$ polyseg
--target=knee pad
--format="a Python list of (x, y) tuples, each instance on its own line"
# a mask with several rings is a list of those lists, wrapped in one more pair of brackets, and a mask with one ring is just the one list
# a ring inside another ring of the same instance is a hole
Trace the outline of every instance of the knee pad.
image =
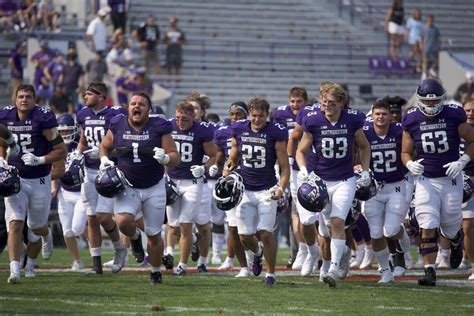
[(420, 228), (421, 242), (422, 244), (426, 244), (431, 243), (437, 244), (439, 235), (438, 232), (438, 230), (435, 230), (434, 235), (433, 237), (423, 237), (423, 229)]
[(446, 236), (444, 233), (444, 231), (442, 228), (441, 234), (446, 238), (452, 243), (454, 244), (458, 244), (462, 242), (464, 237), (464, 234), (462, 229), (463, 228), (459, 229), (454, 237), (450, 238), (450, 236)]
[(33, 243), (35, 243), (39, 241), (40, 240), (40, 236), (37, 235), (33, 233), (31, 229), (29, 227), (28, 230), (28, 240)]
[(66, 238), (74, 237), (75, 235), (73, 231), (72, 230), (68, 230), (63, 232), (63, 236)]
[(441, 234), (446, 238), (454, 242), (456, 241), (454, 240), (462, 240), (462, 237), (459, 236), (463, 236), (461, 225), (461, 223), (456, 222), (449, 225), (441, 225)]
[(390, 238), (397, 234), (400, 230), (400, 225), (388, 225), (383, 227), (384, 232), (384, 236), (387, 238)]
[(370, 237), (373, 239), (379, 239), (383, 237), (384, 236), (384, 232), (382, 227), (377, 226), (373, 226), (369, 225), (369, 227)]
[(435, 247), (421, 248), (420, 247), (419, 251), (422, 256), (425, 256), (432, 253), (437, 253), (438, 251), (438, 246), (433, 246)]

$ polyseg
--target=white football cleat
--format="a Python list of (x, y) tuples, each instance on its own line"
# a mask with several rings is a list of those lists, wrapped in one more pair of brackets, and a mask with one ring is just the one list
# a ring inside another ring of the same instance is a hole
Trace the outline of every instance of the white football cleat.
[(349, 271), (349, 263), (351, 255), (351, 251), (349, 247), (346, 246), (346, 247), (340, 261), (338, 273), (338, 277), (339, 279), (343, 279), (348, 275)]
[(469, 281), (474, 281), (474, 273), (472, 273), (468, 278)]
[(34, 263), (32, 264), (27, 263), (24, 268), (24, 273), (26, 278), (34, 278), (36, 276), (35, 271)]
[(396, 266), (395, 268), (394, 266), (393, 276), (404, 276), (406, 272), (406, 269), (400, 266)]
[(213, 265), (221, 265), (222, 263), (222, 261), (220, 255), (216, 254), (215, 253), (212, 257), (211, 262)]
[(72, 263), (71, 271), (79, 271), (83, 269), (83, 264), (82, 260), (74, 260), (73, 265)]
[(463, 259), (461, 263), (458, 268), (459, 269), (467, 269), (471, 268), (471, 264), (469, 260), (470, 259), (464, 258)]
[(113, 263), (111, 269), (113, 273), (117, 273), (121, 271), (124, 266), (125, 268), (128, 255), (128, 249), (125, 247), (118, 249), (115, 250)]
[(312, 272), (315, 265), (317, 261), (317, 257), (310, 256), (312, 255), (308, 253), (302, 266), (301, 271), (301, 276), (309, 276)]
[(329, 285), (329, 287), (336, 287), (338, 279), (337, 271), (330, 271), (322, 278), (323, 282)]
[(235, 277), (237, 278), (241, 278), (250, 277), (252, 275), (248, 268), (247, 267), (243, 267)]
[(405, 260), (405, 264), (407, 269), (409, 270), (413, 269), (414, 265), (413, 259), (410, 253), (409, 252), (405, 252), (404, 254)]
[(218, 270), (228, 270), (233, 268), (233, 259), (228, 257), (218, 268)]
[(386, 269), (388, 270), (382, 272), (381, 279), (377, 282), (381, 284), (387, 283), (394, 282), (394, 278), (392, 272), (391, 273), (390, 269)]
[(305, 251), (298, 250), (297, 255), (294, 262), (293, 261), (292, 270), (297, 271), (301, 270), (308, 254), (307, 250)]
[(53, 241), (52, 232), (50, 228), (48, 228), (48, 234), (46, 237), (42, 237), (42, 256), (44, 260), (48, 260), (51, 258), (53, 251)]
[(8, 283), (12, 284), (16, 284), (20, 283), (20, 276), (19, 272), (18, 274), (11, 272), (9, 277), (7, 281)]
[(355, 257), (351, 260), (350, 264), (350, 268), (358, 268), (361, 264), (364, 257), (365, 251), (365, 245), (361, 245), (356, 251)]
[(365, 269), (370, 267), (374, 258), (375, 258), (375, 254), (372, 248), (366, 247), (364, 255), (364, 257), (360, 266), (360, 269)]
[(447, 256), (442, 254), (438, 257), (440, 257), (439, 264), (438, 262), (437, 268), (450, 268), (449, 259), (449, 255)]

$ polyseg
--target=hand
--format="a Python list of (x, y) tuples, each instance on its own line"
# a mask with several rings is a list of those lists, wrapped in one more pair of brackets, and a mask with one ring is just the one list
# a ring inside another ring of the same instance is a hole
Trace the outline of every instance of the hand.
[(79, 149), (77, 149), (73, 151), (70, 155), (70, 159), (74, 160), (79, 159), (79, 160), (82, 159), (84, 155), (83, 154)]
[(308, 179), (308, 174), (309, 176), (306, 166), (300, 166), (300, 171), (298, 172), (297, 179), (300, 183), (303, 183), (307, 181)]
[(199, 178), (203, 176), (205, 172), (205, 167), (200, 165), (194, 165), (192, 166), (191, 166), (190, 170), (195, 178)]
[(361, 172), (360, 179), (359, 181), (360, 185), (365, 187), (369, 186), (371, 182), (371, 178), (369, 172), (365, 170)]
[(91, 159), (97, 159), (99, 158), (98, 153), (99, 155), (99, 148), (95, 146), (94, 146), (89, 149), (84, 151), (83, 153), (88, 155)]
[(0, 157), (0, 168), (4, 168), (8, 166), (7, 161), (2, 157)]
[(25, 153), (21, 158), (26, 166), (37, 166), (45, 163), (45, 159), (44, 156), (38, 157), (31, 153)]
[(228, 176), (236, 167), (237, 166), (233, 165), (231, 161), (228, 161), (224, 167), (223, 172), (223, 176)]
[(169, 155), (165, 154), (165, 150), (162, 148), (158, 147), (154, 147), (153, 152), (154, 150), (154, 154), (153, 158), (157, 160), (159, 164), (166, 165), (169, 163), (170, 159)]
[(283, 189), (279, 186), (277, 185), (273, 187), (269, 190), (269, 192), (271, 195), (271, 199), (274, 200), (278, 200), (282, 197), (283, 193)]
[(219, 170), (219, 167), (215, 164), (210, 167), (208, 172), (211, 177), (215, 177), (217, 174)]
[(448, 163), (442, 166), (445, 168), (447, 168), (446, 173), (446, 175), (452, 179), (455, 179), (462, 171), (469, 162), (472, 159), (466, 154), (465, 154), (456, 161)]
[(111, 167), (112, 167), (116, 164), (114, 162), (110, 160), (107, 156), (104, 156), (100, 158), (101, 163), (99, 169), (102, 170), (110, 166)]
[(424, 170), (424, 166), (420, 163), (424, 160), (423, 158), (416, 161), (409, 160), (406, 165), (407, 169), (415, 176), (419, 176), (423, 174)]
[(12, 147), (8, 147), (7, 152), (7, 158), (12, 157), (18, 156), (20, 154), (21, 150), (20, 146), (17, 144), (16, 144)]

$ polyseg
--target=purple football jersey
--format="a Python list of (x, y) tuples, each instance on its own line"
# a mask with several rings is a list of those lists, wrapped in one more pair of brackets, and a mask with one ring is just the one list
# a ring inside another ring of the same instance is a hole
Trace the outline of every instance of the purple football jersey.
[(442, 165), (459, 159), (460, 139), (458, 128), (461, 123), (466, 122), (467, 117), (462, 107), (454, 104), (444, 105), (442, 112), (432, 117), (427, 117), (417, 108), (413, 108), (407, 112), (403, 119), (403, 129), (410, 134), (414, 142), (418, 160), (423, 158), (424, 171), (423, 175), (429, 178), (445, 177), (446, 170)]
[(214, 143), (220, 148), (221, 148), (225, 155), (226, 159), (229, 157), (231, 148), (232, 146), (231, 139), (232, 141), (232, 130), (231, 126), (221, 126), (216, 132), (215, 130), (214, 139)]
[(110, 129), (114, 137), (113, 145), (117, 152), (118, 167), (124, 174), (133, 187), (142, 189), (151, 187), (158, 183), (163, 177), (164, 173), (164, 168), (157, 160), (153, 158), (153, 147), (162, 147), (161, 140), (162, 136), (171, 133), (172, 129), (171, 123), (164, 119), (157, 117), (151, 117), (145, 126), (138, 131), (131, 127), (129, 123), (126, 115), (118, 115), (111, 119), (110, 125)]
[[(84, 107), (77, 113), (76, 118), (78, 124), (81, 128), (89, 148), (95, 147), (99, 147), (100, 143), (108, 131), (111, 119), (118, 114), (128, 115), (127, 110), (121, 107), (116, 106), (108, 107), (108, 106), (96, 113), (95, 113), (93, 109), (89, 107)], [(85, 155), (85, 166), (89, 168), (98, 169), (100, 164), (100, 160), (91, 158), (87, 155)]]
[[(472, 159), (466, 166), (463, 170), (467, 175), (472, 176), (474, 175), (474, 162)], [(466, 143), (464, 139), (461, 139), (460, 149), (460, 153), (461, 155), (464, 154)]]
[(232, 131), (232, 136), (237, 140), (237, 146), (240, 156), (240, 172), (246, 189), (252, 191), (259, 191), (268, 189), (274, 186), (277, 182), (274, 166), (277, 160), (275, 148), (276, 141), (287, 141), (288, 135), (285, 127), (276, 123), (268, 122), (264, 128), (257, 132), (255, 132), (251, 129), (249, 120), (235, 122), (231, 127)]
[(21, 156), (26, 153), (31, 153), (39, 157), (47, 154), (52, 150), (52, 146), (43, 135), (44, 129), (50, 129), (58, 127), (55, 115), (47, 108), (36, 106), (33, 109), (24, 120), (18, 120), (17, 107), (10, 106), (0, 109), (0, 123), (6, 125), (13, 135), (21, 150), (20, 154), (16, 157), (9, 157), (8, 163), (16, 167), (19, 171), (20, 177), (28, 179), (38, 178), (46, 176), (50, 173), (51, 168), (51, 164), (44, 164), (36, 166), (26, 166), (21, 159)]
[(281, 125), (285, 127), (288, 133), (288, 138), (291, 134), (291, 133), (296, 125), (296, 121), (297, 115), (293, 114), (290, 104), (285, 106), (281, 106), (273, 110), (272, 115), (272, 121)]
[(172, 135), (181, 158), (181, 162), (178, 166), (170, 167), (166, 169), (169, 176), (174, 179), (194, 179), (194, 178), (190, 170), (191, 166), (196, 165), (202, 165), (204, 153), (203, 143), (213, 140), (213, 126), (212, 128), (208, 122), (194, 122), (191, 128), (186, 131), (182, 131), (177, 127), (175, 119), (171, 119), (172, 129)]
[[(302, 126), (304, 120), (308, 113), (318, 110), (319, 112), (320, 108), (320, 104), (319, 103), (315, 103), (312, 105), (306, 106), (298, 112), (298, 114), (296, 118), (296, 123)], [(314, 171), (315, 167), (315, 150), (313, 146), (310, 148), (312, 149), (307, 151), (306, 156), (306, 167), (308, 171), (309, 172)], [(295, 162), (292, 167), (293, 167), (293, 170), (300, 170), (295, 159)]]
[(373, 124), (363, 126), (363, 130), (371, 148), (371, 156), (370, 167), (374, 174), (375, 179), (380, 182), (391, 183), (397, 182), (403, 180), (406, 170), (405, 170), (401, 161), (401, 146), (403, 130), (400, 123), (391, 123), (387, 134), (382, 138), (376, 134)]
[(352, 150), (355, 132), (359, 129), (363, 127), (365, 120), (365, 115), (359, 111), (352, 109), (342, 110), (339, 120), (334, 124), (328, 121), (322, 112), (318, 110), (308, 113), (306, 117), (303, 121), (303, 130), (312, 133), (313, 137), (313, 146), (315, 149), (315, 173), (324, 180), (331, 181), (337, 181), (350, 178), (354, 175)]

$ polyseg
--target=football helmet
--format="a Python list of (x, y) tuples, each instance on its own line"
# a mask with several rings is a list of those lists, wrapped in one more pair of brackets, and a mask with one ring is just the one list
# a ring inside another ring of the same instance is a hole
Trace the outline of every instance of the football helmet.
[(472, 196), (474, 191), (474, 183), (471, 181), (470, 176), (469, 176), (464, 173), (463, 174), (463, 198), (462, 203), (467, 203)]
[(122, 172), (115, 166), (109, 166), (99, 171), (97, 176), (95, 180), (95, 185), (97, 192), (101, 195), (105, 197), (111, 198), (116, 196), (121, 193), (124, 189), (128, 182)]
[(348, 227), (355, 227), (359, 218), (361, 214), (361, 201), (357, 199), (353, 199), (352, 205), (349, 211), (345, 221), (345, 226)]
[(231, 172), (228, 176), (223, 176), (218, 179), (215, 185), (213, 192), (213, 196), (216, 202), (216, 206), (221, 210), (226, 211), (231, 209), (239, 204), (242, 199), (245, 189), (242, 178), (239, 174), (235, 172)]
[(307, 210), (311, 212), (321, 212), (329, 201), (329, 196), (326, 185), (322, 179), (317, 176), (314, 172), (311, 172), (308, 177), (308, 180), (299, 187), (297, 193), (297, 197), (300, 204)]
[(78, 129), (74, 119), (72, 115), (68, 113), (64, 113), (59, 116), (57, 120), (58, 126), (58, 130), (63, 139), (65, 144), (70, 144), (75, 138), (78, 131)]
[(165, 175), (166, 197), (166, 205), (173, 205), (179, 197), (178, 189), (175, 182), (170, 179), (168, 175)]
[(67, 187), (74, 187), (79, 185), (83, 183), (84, 177), (84, 156), (78, 157), (74, 153), (70, 152), (66, 161), (66, 166), (64, 175), (60, 178), (60, 182)]
[(362, 201), (366, 201), (375, 196), (378, 190), (378, 185), (376, 180), (375, 179), (372, 171), (369, 171), (371, 182), (369, 186), (362, 186), (360, 183), (360, 172), (355, 172), (356, 180), (356, 186), (355, 199), (361, 200)]
[(5, 164), (4, 166), (0, 167), (0, 196), (7, 197), (16, 194), (20, 191), (20, 177), (17, 168), (13, 166)]
[[(422, 81), (418, 87), (416, 93), (417, 101), (417, 105), (420, 110), (424, 115), (429, 116), (434, 116), (440, 113), (443, 109), (444, 103), (446, 96), (446, 92), (445, 90), (439, 81), (430, 78)], [(432, 105), (425, 104), (424, 101), (431, 101), (434, 100), (438, 101), (436, 104)]]

